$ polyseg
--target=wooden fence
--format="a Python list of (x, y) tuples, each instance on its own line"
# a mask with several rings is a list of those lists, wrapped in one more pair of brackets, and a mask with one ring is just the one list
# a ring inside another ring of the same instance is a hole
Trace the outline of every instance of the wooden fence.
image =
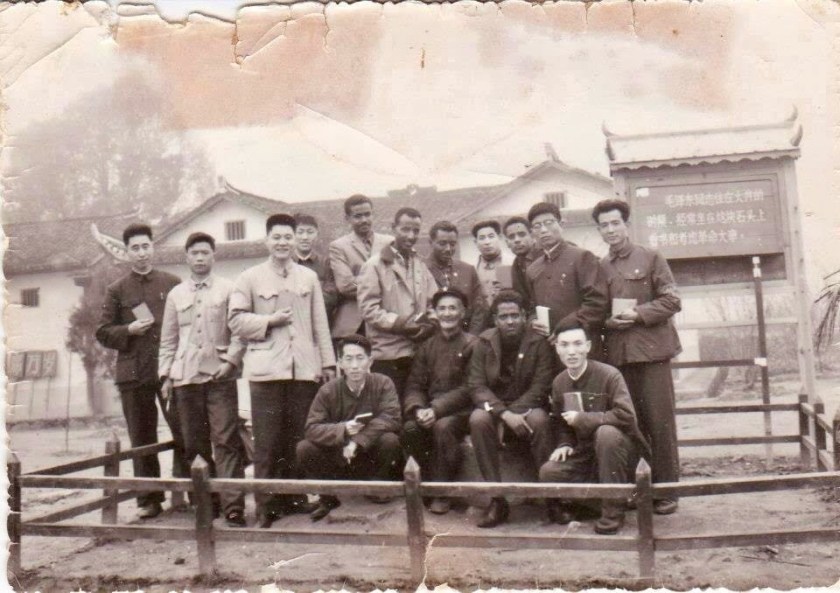
[[(403, 482), (297, 480), (241, 480), (210, 478), (207, 464), (199, 457), (191, 468), (191, 478), (127, 478), (119, 476), (119, 462), (171, 449), (172, 441), (121, 452), (115, 435), (106, 444), (104, 455), (24, 474), (14, 453), (8, 463), (10, 512), (7, 526), (10, 542), (8, 570), (11, 584), (21, 569), (21, 540), (23, 536), (111, 537), (133, 539), (196, 540), (200, 573), (212, 574), (216, 567), (216, 542), (226, 541), (389, 546), (408, 546), (411, 562), (411, 580), (418, 584), (424, 581), (426, 552), (432, 537), (434, 547), (486, 548), (501, 547), (635, 552), (638, 556), (639, 586), (654, 586), (655, 553), (685, 549), (840, 541), (840, 529), (779, 530), (767, 532), (658, 535), (654, 531), (652, 499), (776, 491), (797, 488), (840, 487), (840, 410), (829, 423), (820, 402), (810, 405), (800, 396), (800, 403), (693, 407), (678, 409), (679, 414), (701, 414), (782, 411), (799, 412), (799, 435), (772, 437), (776, 443), (799, 442), (804, 463), (815, 462), (818, 472), (781, 476), (693, 480), (689, 482), (652, 484), (648, 462), (641, 460), (636, 471), (635, 484), (459, 483), (421, 483), (418, 465), (411, 458), (405, 468)], [(424, 524), (423, 496), (515, 496), (532, 498), (599, 499), (625, 500), (633, 494), (637, 501), (638, 531), (633, 535), (602, 536), (598, 535), (513, 534), (429, 533)], [(238, 528), (213, 529), (212, 493), (230, 492), (402, 496), (406, 499), (406, 529), (401, 532), (355, 533), (319, 531), (262, 530)], [(178, 498), (191, 491), (196, 508), (194, 527), (171, 527), (148, 525), (116, 525), (118, 504), (136, 496), (139, 492), (169, 490)], [(23, 488), (103, 489), (103, 497), (31, 519), (21, 521)], [(682, 446), (767, 443), (765, 436), (680, 441)], [(65, 524), (61, 521), (101, 509), (99, 523)], [(66, 475), (95, 467), (104, 467), (104, 477), (83, 477)]]

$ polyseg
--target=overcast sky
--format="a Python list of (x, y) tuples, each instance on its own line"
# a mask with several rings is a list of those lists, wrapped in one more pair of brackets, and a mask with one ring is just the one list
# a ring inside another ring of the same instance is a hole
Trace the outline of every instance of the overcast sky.
[[(672, 3), (565, 3), (531, 6), (523, 3), (434, 5), (331, 5), (323, 12), (321, 5), (250, 7), (235, 14), (235, 2), (161, 1), (162, 16), (117, 17), (106, 2), (68, 8), (59, 3), (13, 5), (0, 14), (5, 40), (0, 58), (9, 146), (30, 121), (56, 116), (80, 94), (109, 83), (129, 66), (143, 68), (165, 91), (168, 101), (167, 126), (184, 130), (207, 149), (219, 174), (246, 191), (290, 201), (343, 197), (358, 190), (375, 195), (412, 183), (448, 187), (505, 182), (544, 158), (547, 141), (568, 164), (608, 175), (602, 124), (619, 133), (780, 121), (797, 105), (805, 134), (797, 167), (808, 240), (819, 271), (840, 267), (840, 259), (815, 247), (831, 240), (840, 246), (840, 213), (832, 163), (840, 161), (831, 133), (838, 133), (838, 100), (828, 101), (839, 9), (834, 3), (797, 4), (791, 1)], [(178, 23), (194, 5), (221, 19), (192, 16), (187, 24)]]

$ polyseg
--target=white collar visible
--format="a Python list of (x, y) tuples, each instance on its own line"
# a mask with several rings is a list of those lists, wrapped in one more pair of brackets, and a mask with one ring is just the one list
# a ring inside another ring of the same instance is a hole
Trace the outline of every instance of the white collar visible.
[(568, 372), (570, 377), (573, 381), (575, 381), (579, 380), (586, 371), (588, 367), (588, 358), (584, 363), (583, 367), (578, 375), (576, 376), (573, 375), (570, 369), (567, 369)]

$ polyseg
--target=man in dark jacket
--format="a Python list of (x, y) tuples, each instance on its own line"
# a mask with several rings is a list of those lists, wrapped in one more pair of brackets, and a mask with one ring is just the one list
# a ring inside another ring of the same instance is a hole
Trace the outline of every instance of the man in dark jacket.
[[(432, 302), (440, 328), (418, 348), (407, 383), (404, 405), (404, 416), (407, 420), (403, 428), (402, 440), (405, 451), (416, 459), (421, 467), (424, 479), (435, 481), (450, 481), (454, 479), (461, 462), (461, 442), (469, 430), (469, 416), (472, 409), (472, 402), (466, 386), (466, 376), (473, 346), (477, 338), (463, 331), (462, 324), (468, 299), (459, 291), (452, 289), (437, 292), (433, 297)], [(441, 497), (431, 501), (430, 512), (443, 515), (450, 510), (450, 499)]]
[[(144, 224), (131, 224), (123, 231), (123, 240), (131, 267), (129, 273), (107, 287), (96, 338), (104, 346), (118, 351), (115, 377), (132, 448), (158, 443), (157, 430), (158, 411), (156, 401), (160, 396), (161, 382), (158, 373), (159, 344), (166, 300), (169, 291), (181, 282), (177, 276), (153, 269), (152, 262), (154, 250), (151, 228)], [(173, 406), (168, 412), (164, 407), (164, 414), (175, 441), (173, 475), (177, 477), (189, 477), (189, 468), (186, 462), (177, 420), (177, 409)], [(164, 492), (143, 492), (137, 499), (139, 508), (138, 517), (144, 519), (154, 517), (161, 513), (161, 503), (164, 499)], [(134, 476), (139, 477), (160, 477), (160, 465), (156, 454), (133, 459)]]
[(556, 205), (542, 201), (531, 207), (528, 213), (528, 217), (534, 237), (542, 253), (527, 269), (529, 300), (531, 307), (544, 306), (549, 309), (549, 324), (544, 324), (535, 319), (531, 327), (542, 335), (547, 336), (551, 328), (562, 322), (576, 320), (592, 329), (593, 345), (593, 358), (600, 358), (600, 344), (599, 333), (608, 308), (607, 288), (604, 274), (596, 256), (589, 251), (568, 243), (562, 238), (561, 213)]
[(503, 226), (503, 233), (508, 246), (515, 255), (511, 270), (512, 288), (521, 294), (525, 299), (525, 310), (530, 312), (533, 308), (528, 299), (529, 292), (528, 288), (527, 269), (542, 253), (536, 246), (531, 233), (531, 225), (525, 217), (515, 216), (508, 219)]
[(338, 301), (338, 294), (330, 265), (329, 259), (315, 250), (319, 234), (318, 222), (313, 216), (299, 212), (295, 217), (296, 224), (295, 235), (295, 247), (293, 258), (295, 262), (311, 269), (318, 275), (324, 299), (324, 303), (328, 319), (331, 324)]
[[(560, 323), (556, 328), (556, 349), (561, 361), (567, 367), (553, 381), (551, 397), (553, 413), (558, 428), (556, 446), (549, 459), (540, 469), (540, 480), (544, 482), (603, 483), (626, 483), (631, 481), (633, 466), (640, 452), (648, 453), (646, 444), (637, 426), (632, 401), (620, 372), (607, 364), (586, 360), (592, 345), (585, 328), (575, 321)], [(606, 499), (601, 502), (601, 515), (594, 527), (596, 532), (602, 534), (615, 534), (624, 523), (624, 502)], [(574, 519), (574, 507), (566, 502), (549, 500), (549, 519), (565, 525)]]
[(427, 267), (434, 277), (439, 288), (443, 290), (456, 289), (462, 293), (467, 299), (467, 308), (463, 323), (465, 329), (476, 336), (484, 330), (489, 317), (489, 311), (475, 267), (455, 258), (458, 242), (458, 228), (449, 221), (438, 221), (430, 228), (431, 254), (426, 261)]
[[(330, 381), (320, 388), (310, 408), (306, 424), (305, 438), (297, 444), (297, 463), (308, 479), (362, 479), (391, 480), (395, 478), (401, 451), (398, 437), (400, 414), (399, 402), (394, 384), (387, 376), (369, 372), (372, 361), (370, 340), (362, 336), (352, 335), (342, 339), (339, 346), (339, 365), (343, 373), (342, 377)], [(321, 495), (319, 503), (310, 515), (313, 521), (321, 520), (333, 509), (340, 505), (339, 498), (329, 495)], [(388, 498), (368, 497), (375, 502), (388, 502)]]
[[(592, 215), (605, 242), (609, 244), (609, 252), (601, 262), (608, 282), (611, 313), (605, 324), (606, 360), (621, 371), (628, 386), (638, 416), (640, 429), (652, 446), (652, 482), (676, 482), (679, 478), (679, 462), (675, 415), (675, 399), (670, 359), (681, 352), (680, 341), (673, 323), (673, 316), (681, 310), (681, 302), (672, 273), (665, 258), (657, 251), (632, 243), (629, 238), (629, 207), (625, 201), (605, 200), (595, 206)], [(655, 499), (654, 511), (659, 514), (670, 514), (677, 510), (677, 499)]]
[[(475, 408), (470, 417), (470, 435), (482, 476), (486, 481), (501, 482), (499, 448), (501, 444), (528, 445), (537, 468), (547, 461), (553, 447), (549, 418), (546, 411), (550, 383), (556, 373), (556, 358), (546, 339), (527, 330), (522, 297), (515, 291), (508, 289), (499, 292), (491, 305), (496, 327), (483, 333), (474, 347), (468, 380)], [(493, 527), (507, 520), (509, 509), (505, 497), (496, 497), (478, 523), (478, 527)]]

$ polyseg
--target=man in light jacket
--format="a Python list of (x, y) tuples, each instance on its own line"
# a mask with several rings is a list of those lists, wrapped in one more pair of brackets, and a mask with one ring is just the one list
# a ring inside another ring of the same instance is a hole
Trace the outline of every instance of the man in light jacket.
[(359, 305), (365, 320), (366, 334), (373, 346), (373, 372), (385, 374), (394, 381), (401, 404), (417, 343), (421, 342), (434, 331), (434, 324), (429, 320), (431, 300), (438, 289), (435, 279), (423, 261), (413, 250), (421, 229), (421, 214), (414, 208), (401, 208), (396, 213), (393, 225), (395, 239), (361, 267), (358, 288)]
[[(229, 323), (233, 334), (246, 341), (245, 374), (250, 386), (255, 451), (254, 456), (255, 478), (295, 478), (300, 476), (295, 464), (295, 446), (303, 437), (306, 417), (319, 383), (334, 376), (335, 361), (321, 287), (316, 273), (293, 261), (296, 223), (292, 215), (276, 214), (268, 218), (266, 225), (269, 260), (244, 271), (237, 280), (229, 303)], [(285, 514), (308, 511), (303, 495), (259, 496), (257, 498), (258, 526), (265, 529)]]
[[(191, 278), (172, 288), (167, 297), (162, 324), (158, 368), (163, 399), (177, 408), (187, 461), (191, 463), (199, 454), (209, 465), (211, 476), (225, 478), (244, 478), (243, 452), (238, 430), (238, 406), (236, 384), (244, 353), (244, 344), (238, 339), (232, 339), (227, 322), (227, 309), (233, 283), (212, 273), (215, 248), (214, 237), (198, 231), (187, 238), (185, 248)], [(225, 492), (220, 496), (214, 492), (214, 504), (220, 507), (229, 526), (245, 527), (244, 497), (241, 493)]]
[(357, 301), (357, 286), (359, 273), (363, 264), (393, 241), (393, 236), (373, 232), (373, 205), (371, 199), (361, 194), (357, 194), (347, 198), (344, 204), (345, 217), (353, 231), (333, 241), (329, 246), (329, 261), (338, 296), (338, 301), (332, 325), (332, 335), (337, 341), (344, 337), (355, 334), (364, 333), (363, 321)]

